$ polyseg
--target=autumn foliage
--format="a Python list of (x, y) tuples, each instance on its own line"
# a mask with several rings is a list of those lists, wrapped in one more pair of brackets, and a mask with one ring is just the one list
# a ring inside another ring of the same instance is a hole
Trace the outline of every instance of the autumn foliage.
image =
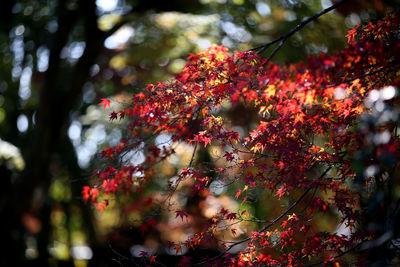
[[(389, 14), (384, 20), (357, 27), (348, 33), (348, 47), (333, 55), (310, 56), (307, 61), (294, 64), (278, 65), (251, 51), (231, 53), (223, 46), (213, 46), (205, 51), (189, 56), (186, 66), (173, 80), (149, 85), (124, 106), (111, 104), (110, 120), (127, 120), (128, 126), (123, 140), (118, 146), (105, 148), (101, 154), (107, 165), (95, 172), (96, 183), (83, 189), (83, 199), (94, 203), (100, 212), (121, 193), (130, 195), (141, 205), (143, 214), (140, 224), (143, 233), (166, 222), (162, 212), (169, 212), (187, 228), (190, 223), (195, 224), (189, 237), (181, 241), (171, 240), (164, 244), (180, 254), (183, 248), (188, 251), (206, 247), (219, 248), (220, 254), (201, 259), (182, 256), (181, 265), (201, 264), (223, 264), (243, 266), (291, 266), (324, 263), (339, 264), (347, 252), (358, 251), (361, 256), (378, 246), (375, 242), (385, 232), (368, 224), (371, 210), (366, 208), (374, 197), (374, 192), (382, 189), (384, 183), (396, 184), (396, 167), (400, 156), (396, 109), (399, 80), (400, 46), (399, 38), (400, 18), (397, 14)], [(213, 214), (205, 216), (201, 222), (196, 222), (198, 215), (183, 199), (203, 199), (212, 194), (210, 187), (216, 180), (221, 187), (230, 188), (231, 198), (239, 204), (235, 211), (222, 206)], [(178, 147), (184, 145), (190, 157), (168, 176), (158, 174), (164, 162), (175, 155)], [(244, 207), (253, 200), (255, 193), (264, 196), (258, 201), (269, 201), (273, 208), (270, 214), (256, 215)], [(347, 231), (328, 230), (316, 225), (315, 220), (325, 216)], [(126, 155), (133, 151), (143, 153), (145, 157), (142, 162), (131, 162)], [(249, 118), (247, 130), (237, 131), (241, 115)], [(157, 256), (143, 252), (142, 256), (148, 264), (157, 264)], [(213, 155), (209, 161), (202, 161), (200, 155), (212, 151)], [(155, 141), (159, 135), (168, 136), (167, 145)], [(101, 104), (109, 111), (110, 101), (104, 98)], [(362, 266), (363, 257), (355, 259)], [(155, 190), (154, 184), (162, 185)], [(392, 205), (389, 199), (385, 204)]]

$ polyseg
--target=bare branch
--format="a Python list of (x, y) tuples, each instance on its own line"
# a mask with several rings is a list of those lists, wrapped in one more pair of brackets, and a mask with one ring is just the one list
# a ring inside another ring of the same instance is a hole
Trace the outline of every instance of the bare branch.
[(304, 20), (294, 28), (292, 30), (276, 39), (266, 44), (255, 47), (250, 50), (251, 51), (256, 51), (257, 54), (261, 54), (263, 52), (269, 47), (274, 44), (280, 42), (279, 44), (273, 51), (267, 59), (267, 62), (271, 60), (274, 55), (278, 52), (289, 37), (290, 37), (305, 26), (312, 21), (316, 20), (319, 17), (335, 9), (350, 0), (341, 0), (331, 6)]

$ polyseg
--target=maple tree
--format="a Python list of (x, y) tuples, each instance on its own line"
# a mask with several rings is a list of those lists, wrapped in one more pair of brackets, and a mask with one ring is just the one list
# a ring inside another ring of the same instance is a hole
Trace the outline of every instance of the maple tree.
[[(224, 206), (191, 229), (196, 231), (185, 241), (169, 240), (166, 245), (180, 255), (183, 249), (194, 250), (203, 247), (217, 247), (221, 252), (204, 260), (183, 256), (180, 265), (225, 264), (243, 266), (290, 266), (331, 263), (337, 266), (350, 251), (357, 251), (360, 256), (377, 250), (385, 253), (357, 258), (358, 264), (392, 260), (399, 234), (395, 227), (399, 218), (397, 186), (397, 163), (399, 159), (398, 116), (396, 109), (398, 98), (400, 51), (399, 33), (400, 15), (392, 12), (381, 21), (357, 27), (348, 33), (348, 47), (333, 55), (310, 56), (305, 63), (279, 65), (270, 60), (288, 38), (308, 22), (272, 42), (249, 51), (230, 53), (227, 48), (214, 45), (207, 50), (189, 56), (187, 64), (175, 78), (166, 82), (148, 85), (143, 91), (133, 96), (132, 102), (114, 106), (112, 101), (105, 99), (99, 104), (111, 111), (109, 120), (125, 120), (129, 123), (125, 137), (119, 145), (105, 148), (101, 154), (106, 166), (95, 171), (96, 184), (82, 188), (83, 199), (92, 202), (101, 213), (120, 191), (133, 195), (143, 214), (139, 229), (144, 233), (164, 222), (163, 212), (171, 212), (184, 228), (196, 220), (196, 212), (188, 208), (187, 199), (202, 198), (212, 195), (212, 184), (235, 189), (233, 198), (241, 204), (235, 211)], [(177, 153), (179, 146), (192, 149), (185, 167), (176, 170), (166, 178), (158, 174), (162, 164)], [(268, 201), (281, 203), (273, 211), (259, 218), (245, 207), (253, 192), (263, 194)], [(234, 116), (227, 115), (231, 110), (240, 109), (256, 115), (249, 133), (240, 133), (235, 127)], [(343, 227), (345, 231), (327, 231), (315, 226), (314, 219), (327, 216)], [(140, 255), (146, 263), (157, 265), (157, 256), (142, 250)], [(215, 155), (209, 162), (199, 160), (201, 153), (213, 150)], [(132, 152), (145, 154), (144, 160), (135, 162), (127, 156)], [(280, 42), (267, 59), (259, 55), (270, 46)], [(164, 190), (163, 194), (153, 189), (156, 182)], [(164, 144), (156, 141), (159, 136), (168, 136)]]

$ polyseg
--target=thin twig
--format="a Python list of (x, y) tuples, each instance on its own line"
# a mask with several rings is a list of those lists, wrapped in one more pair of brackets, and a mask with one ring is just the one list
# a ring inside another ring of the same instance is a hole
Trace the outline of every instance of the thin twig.
[(289, 37), (290, 37), (309, 23), (315, 20), (322, 15), (323, 15), (335, 9), (350, 0), (341, 0), (331, 6), (304, 20), (294, 28), (292, 30), (276, 39), (266, 44), (255, 47), (250, 50), (251, 51), (256, 51), (257, 54), (261, 54), (263, 52), (269, 47), (274, 44), (278, 42), (280, 42), (279, 44), (273, 51), (267, 59), (267, 62), (269, 62), (273, 56), (277, 53)]

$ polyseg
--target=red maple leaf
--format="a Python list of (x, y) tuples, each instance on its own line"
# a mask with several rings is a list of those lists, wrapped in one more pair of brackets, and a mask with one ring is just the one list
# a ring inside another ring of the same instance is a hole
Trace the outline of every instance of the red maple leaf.
[(136, 95), (135, 97), (140, 100), (144, 99), (146, 96), (143, 92), (141, 92), (137, 94)]
[(224, 156), (226, 159), (226, 160), (230, 162), (234, 160), (234, 157), (232, 153), (226, 152), (224, 155)]
[(281, 187), (280, 187), (275, 195), (275, 196), (279, 196), (280, 199), (285, 193), (285, 187), (283, 186)]
[(167, 241), (167, 246), (170, 250), (174, 245), (174, 243), (170, 241)]
[(99, 212), (100, 213), (105, 209), (105, 205), (102, 203), (98, 203), (96, 207), (96, 208)]
[(140, 232), (141, 230), (142, 235), (145, 235), (143, 234), (149, 230), (147, 229), (149, 229), (147, 224), (143, 223), (142, 223), (139, 228)]
[(152, 218), (148, 220), (147, 219), (146, 223), (150, 228), (154, 228), (157, 224), (157, 221), (153, 218)]
[(223, 208), (221, 208), (220, 212), (224, 217), (227, 213), (228, 215), (228, 210), (227, 210)]
[(140, 257), (141, 257), (143, 258), (148, 257), (148, 252), (141, 250), (140, 253)]
[(243, 192), (239, 189), (238, 189), (236, 194), (235, 197), (237, 200), (238, 198), (241, 194)]
[(237, 230), (233, 228), (232, 227), (231, 231), (234, 237), (236, 234)]
[(94, 188), (90, 189), (90, 194), (92, 197), (92, 203), (96, 203), (97, 201), (97, 199), (96, 199), (99, 195), (99, 190), (97, 188)]
[(90, 197), (90, 187), (88, 186), (84, 186), (82, 192), (83, 198), (86, 202)]
[(156, 263), (156, 257), (158, 256), (151, 256), (150, 259), (150, 264)]
[(103, 111), (107, 108), (105, 107), (110, 107), (110, 103), (111, 101), (107, 99), (103, 98), (101, 99), (102, 101), (97, 105), (103, 105)]
[[(117, 119), (118, 115), (119, 114), (113, 111), (110, 115), (110, 119), (111, 121), (115, 119)], [(109, 107), (109, 104), (108, 105)], [(104, 108), (105, 110), (105, 107)]]
[(152, 198), (150, 197), (148, 197), (144, 204), (146, 206), (150, 206), (152, 202)]
[(229, 220), (233, 220), (237, 218), (236, 213), (231, 213), (227, 215), (226, 214), (226, 218)]
[(347, 35), (346, 36), (348, 40), (348, 43), (351, 43), (354, 39), (357, 33), (357, 28), (361, 25), (357, 25), (356, 27), (350, 30), (349, 31)]
[(176, 212), (176, 218), (179, 217), (181, 217), (182, 221), (183, 221), (184, 216), (185, 217), (187, 218), (188, 216), (185, 211), (181, 210), (174, 211)]
[(175, 244), (174, 248), (175, 250), (175, 255), (177, 255), (182, 252), (182, 248), (180, 244)]

